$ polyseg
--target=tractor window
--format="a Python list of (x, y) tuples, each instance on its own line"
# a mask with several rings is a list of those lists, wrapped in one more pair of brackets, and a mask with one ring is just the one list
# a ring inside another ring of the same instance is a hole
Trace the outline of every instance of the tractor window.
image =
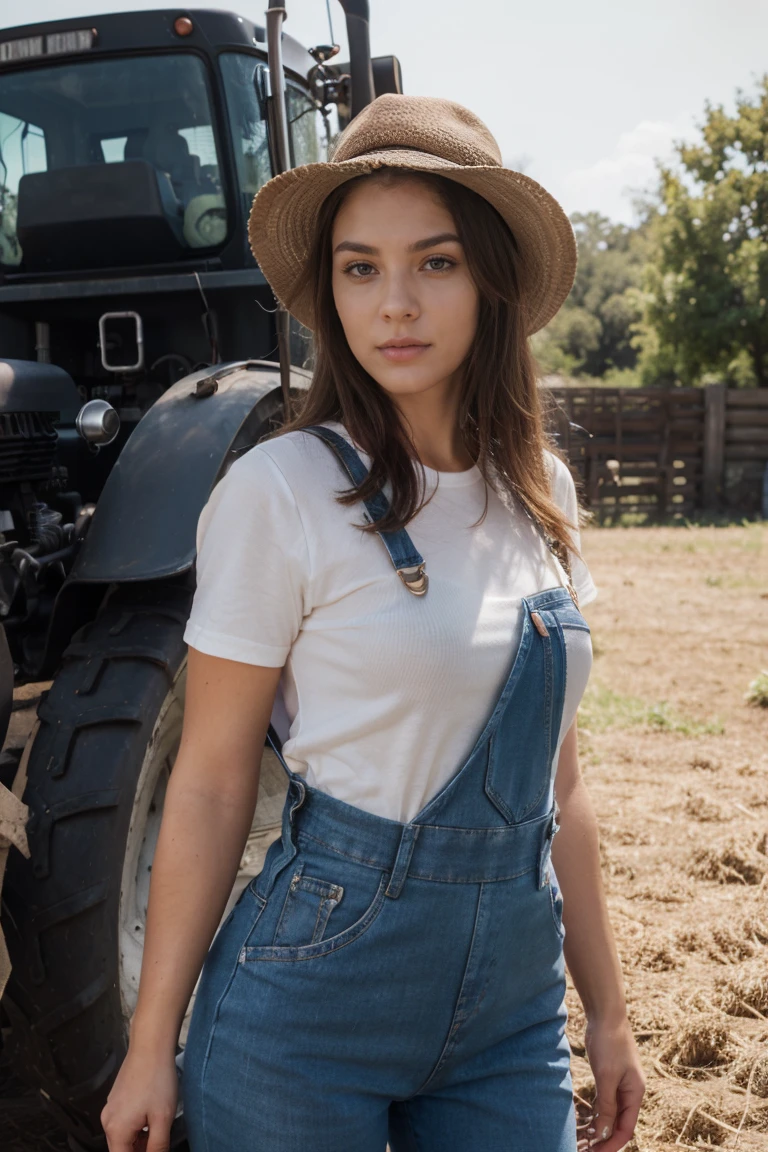
[[(154, 236), (167, 259), (184, 255), (185, 250), (216, 247), (226, 239), (227, 223), (219, 157), (205, 67), (197, 56), (177, 52), (172, 55), (130, 56), (24, 68), (0, 76), (0, 263), (38, 266), (34, 250), (43, 248), (42, 227), (50, 223), (64, 192), (71, 192), (73, 205), (78, 197), (97, 196), (99, 187), (114, 187), (116, 175), (100, 185), (99, 169), (133, 162), (125, 177), (135, 194), (134, 215), (146, 214), (146, 205), (155, 204)], [(155, 259), (149, 237), (146, 244), (137, 243), (135, 263)], [(92, 254), (98, 245), (86, 244)], [(29, 243), (26, 259), (21, 251)]]
[(122, 163), (125, 157), (125, 147), (129, 138), (125, 135), (120, 137), (101, 138), (101, 150), (104, 161), (108, 163)]
[(44, 172), (47, 167), (47, 159), (45, 135), (39, 127), (27, 121), (0, 111), (0, 263), (13, 266), (20, 264), (22, 255), (16, 232), (17, 216), (18, 183), (24, 173)]
[(297, 166), (327, 160), (330, 141), (328, 122), (317, 104), (306, 91), (289, 82), (286, 91), (292, 165)]
[[(261, 94), (266, 90), (265, 76), (266, 66), (262, 59), (243, 53), (223, 53), (220, 58), (245, 216), (249, 212), (254, 195), (272, 175), (265, 115)], [(289, 81), (287, 85), (287, 110), (292, 165), (296, 166), (327, 159), (330, 136), (329, 122), (306, 90)]]
[(255, 193), (271, 178), (272, 172), (268, 145), (267, 130), (259, 95), (263, 88), (263, 77), (266, 67), (260, 59), (244, 53), (225, 53), (219, 58), (223, 77), (244, 214), (248, 214)]

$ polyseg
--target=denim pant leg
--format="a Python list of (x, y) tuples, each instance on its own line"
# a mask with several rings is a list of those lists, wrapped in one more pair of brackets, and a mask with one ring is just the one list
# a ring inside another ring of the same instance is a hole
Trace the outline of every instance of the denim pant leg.
[[(422, 856), (401, 855), (391, 836), (415, 846), (417, 838), (375, 817), (348, 811), (327, 799), (308, 809), (298, 835), (298, 852), (271, 884), (258, 878), (248, 886), (212, 945), (200, 981), (185, 1052), (183, 1091), (191, 1152), (384, 1152), (389, 1132), (393, 1152), (574, 1152), (576, 1144), (563, 1000), (565, 987), (560, 916), (553, 889), (543, 878), (550, 820), (533, 819), (512, 848), (481, 829), (442, 828), (421, 832)], [(490, 880), (471, 880), (478, 867), (491, 872)], [(327, 811), (337, 824), (329, 836), (322, 814)], [(278, 841), (267, 860), (280, 859)], [(495, 852), (490, 862), (477, 845)]]
[(391, 1152), (576, 1152), (577, 1138), (569, 1044), (562, 1030), (562, 1021), (556, 1018), (532, 1026), (462, 1064), (450, 1081), (431, 1092), (391, 1104), (389, 1140)]
[[(344, 967), (344, 958), (355, 950), (342, 948), (325, 963), (322, 957), (306, 961), (243, 961), (246, 942), (264, 944), (275, 936), (275, 923), (265, 924), (254, 896), (247, 888), (213, 943), (199, 983), (185, 1051), (182, 1086), (187, 1134), (191, 1152), (342, 1152), (385, 1152), (391, 1091), (380, 1087), (379, 1063), (372, 1057), (365, 1011), (372, 991), (367, 973), (371, 965)], [(379, 872), (363, 869), (365, 884), (352, 882), (359, 868), (330, 865), (334, 879), (346, 885), (354, 919), (354, 897), (368, 904), (381, 883)], [(284, 905), (294, 867), (281, 875), (269, 913), (275, 917)], [(293, 864), (306, 863), (311, 875), (326, 875), (325, 866), (304, 852)]]

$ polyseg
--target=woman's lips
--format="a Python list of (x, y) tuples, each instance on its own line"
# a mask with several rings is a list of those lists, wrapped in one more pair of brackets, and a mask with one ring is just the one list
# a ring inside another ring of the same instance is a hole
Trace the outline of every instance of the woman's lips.
[(392, 345), (379, 347), (379, 351), (389, 362), (400, 363), (411, 361), (427, 351), (432, 346), (428, 344), (409, 344), (400, 346)]

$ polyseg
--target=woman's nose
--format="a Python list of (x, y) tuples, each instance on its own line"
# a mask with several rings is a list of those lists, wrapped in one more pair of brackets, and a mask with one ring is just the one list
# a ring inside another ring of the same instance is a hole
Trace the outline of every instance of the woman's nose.
[(380, 312), (383, 318), (390, 320), (415, 319), (419, 314), (420, 308), (416, 294), (408, 276), (394, 275), (386, 278), (380, 306)]

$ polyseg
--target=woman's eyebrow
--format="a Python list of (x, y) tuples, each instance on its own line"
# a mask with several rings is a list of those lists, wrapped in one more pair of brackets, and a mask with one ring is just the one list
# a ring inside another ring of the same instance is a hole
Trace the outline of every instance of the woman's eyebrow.
[(356, 241), (342, 241), (335, 247), (334, 252), (349, 251), (372, 255), (378, 254), (379, 249)]
[(449, 232), (445, 232), (416, 242), (409, 247), (409, 251), (421, 251), (442, 243), (451, 242), (461, 243), (457, 234)]
[[(415, 252), (424, 250), (441, 243), (452, 242), (460, 243), (459, 237), (455, 234), (450, 232), (445, 232), (415, 242), (409, 246), (408, 251)], [(356, 241), (346, 240), (341, 242), (335, 247), (334, 252), (349, 251), (371, 255), (379, 255), (379, 249)]]

